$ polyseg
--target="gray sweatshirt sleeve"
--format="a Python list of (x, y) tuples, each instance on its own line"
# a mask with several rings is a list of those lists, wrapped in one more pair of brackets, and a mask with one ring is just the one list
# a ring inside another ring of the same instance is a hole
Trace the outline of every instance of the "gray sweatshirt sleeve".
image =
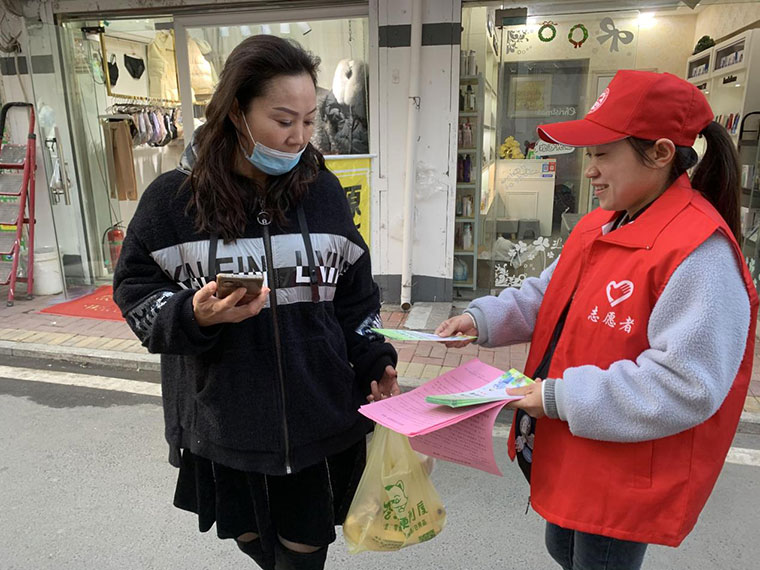
[(548, 379), (543, 385), (543, 397), (553, 416), (568, 422), (571, 432), (577, 436), (605, 441), (632, 442), (666, 437), (697, 425), (712, 416), (723, 402), (738, 371), (746, 346), (750, 316), (749, 299), (736, 257), (728, 240), (717, 232), (687, 257), (674, 272), (654, 307), (648, 325), (649, 347), (634, 360), (615, 361), (606, 371), (591, 365), (566, 369), (561, 380)]
[(478, 329), (478, 339), (475, 343), (488, 347), (502, 346), (530, 341), (533, 333), (538, 312), (546, 289), (559, 259), (559, 257), (536, 278), (527, 278), (520, 288), (507, 288), (497, 296), (487, 296), (476, 299), (468, 307), (465, 312), (472, 316)]

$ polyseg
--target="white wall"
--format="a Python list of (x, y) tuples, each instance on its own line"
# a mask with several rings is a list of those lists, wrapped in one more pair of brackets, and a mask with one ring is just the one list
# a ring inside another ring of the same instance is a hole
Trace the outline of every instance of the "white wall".
[(698, 14), (694, 34), (694, 45), (703, 35), (708, 35), (717, 42), (744, 27), (760, 21), (760, 2), (739, 2), (705, 6)]
[[(453, 270), (453, 224), (456, 174), (456, 129), (459, 45), (422, 46), (420, 66), (421, 74), (419, 133), (417, 153), (417, 170), (425, 175), (425, 183), (415, 185), (415, 208), (413, 232), (413, 275), (451, 280)], [(372, 232), (379, 232), (379, 251), (373, 251), (374, 274), (401, 274), (403, 219), (403, 195), (406, 176), (415, 176), (414, 172), (405, 172), (406, 141), (410, 53), (410, 47), (374, 48), (378, 50), (376, 59), (377, 95), (371, 95), (378, 119), (371, 127), (380, 154), (372, 183), (378, 197), (376, 222)], [(411, 24), (411, 3), (404, 0), (371, 0), (370, 10), (376, 13), (378, 27)], [(422, 23), (459, 22), (462, 5), (459, 0), (423, 0)]]
[(668, 72), (681, 77), (685, 77), (687, 59), (692, 53), (696, 42), (693, 38), (698, 16), (687, 12), (672, 16), (665, 12), (656, 15), (651, 24), (643, 23), (639, 28), (639, 40), (637, 46), (636, 65), (638, 69), (655, 69), (659, 72)]

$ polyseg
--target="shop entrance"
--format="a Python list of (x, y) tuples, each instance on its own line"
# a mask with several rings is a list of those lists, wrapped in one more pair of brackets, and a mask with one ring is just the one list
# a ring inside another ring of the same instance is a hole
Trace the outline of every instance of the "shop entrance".
[[(34, 97), (47, 120), (41, 122), (45, 138), (43, 162), (44, 176), (50, 181), (53, 217), (67, 291), (73, 295), (111, 281), (122, 240), (144, 190), (159, 175), (177, 167), (194, 130), (204, 123), (206, 109), (227, 56), (240, 41), (253, 34), (271, 34), (293, 39), (321, 58), (318, 95), (320, 111), (313, 141), (343, 183), (361, 232), (369, 243), (370, 193), (369, 104), (368, 5), (356, 4), (336, 8), (332, 7), (173, 16), (67, 20), (58, 26), (43, 24), (30, 29), (31, 56), (44, 54), (55, 63), (56, 73), (33, 75)], [(63, 78), (64, 98), (55, 78)], [(52, 47), (58, 45), (60, 58)]]
[[(529, 7), (532, 16), (519, 21), (500, 22), (497, 13), (502, 4), (464, 3), (462, 12), (457, 193), (454, 238), (455, 246), (453, 275), (455, 298), (471, 298), (521, 284), (526, 278), (538, 275), (556, 259), (568, 234), (582, 214), (595, 205), (589, 201), (588, 183), (584, 176), (584, 151), (540, 142), (535, 129), (541, 124), (582, 118), (597, 96), (598, 84), (615, 73), (609, 70), (637, 67), (639, 12), (596, 12), (565, 14), (550, 13), (542, 6)], [(604, 41), (604, 30), (611, 36)]]

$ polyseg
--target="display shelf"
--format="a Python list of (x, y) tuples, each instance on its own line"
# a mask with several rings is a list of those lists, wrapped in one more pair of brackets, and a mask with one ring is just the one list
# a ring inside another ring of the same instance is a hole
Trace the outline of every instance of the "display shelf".
[(734, 73), (745, 68), (748, 63), (749, 48), (752, 40), (750, 30), (723, 42), (713, 47), (712, 68), (715, 73), (723, 74)]
[[(469, 133), (471, 133), (473, 146), (460, 146), (457, 150), (458, 166), (457, 170), (456, 199), (458, 205), (464, 196), (471, 197), (476, 213), (472, 216), (456, 216), (454, 220), (455, 233), (467, 231), (472, 233), (473, 246), (472, 250), (456, 249), (462, 243), (455, 237), (454, 256), (467, 261), (467, 280), (453, 280), (453, 287), (474, 289), (478, 281), (476, 257), (475, 251), (482, 231), (480, 218), (477, 214), (480, 208), (484, 177), (483, 173), (492, 162), (494, 155), (495, 134), (494, 121), (491, 111), (491, 104), (496, 95), (490, 84), (481, 73), (460, 77), (460, 89), (471, 87), (470, 91), (474, 94), (474, 105), (468, 104), (467, 109), (459, 113), (459, 124), (469, 124), (469, 132), (465, 142), (469, 142)], [(469, 155), (469, 171), (465, 176), (469, 176), (470, 181), (461, 181), (460, 164)]]
[(698, 83), (706, 80), (712, 72), (713, 68), (714, 46), (696, 54), (687, 59), (687, 66), (686, 79), (693, 83)]
[[(757, 147), (757, 132), (760, 128), (760, 115), (748, 121), (748, 117), (760, 111), (760, 30), (752, 29), (738, 34), (706, 50), (688, 58), (685, 71), (686, 78), (701, 89), (707, 98), (714, 113), (716, 122), (724, 126), (738, 150), (741, 165), (754, 165)], [(704, 139), (699, 139), (694, 145), (701, 157), (705, 149)], [(709, 63), (710, 73), (704, 74), (704, 63)]]

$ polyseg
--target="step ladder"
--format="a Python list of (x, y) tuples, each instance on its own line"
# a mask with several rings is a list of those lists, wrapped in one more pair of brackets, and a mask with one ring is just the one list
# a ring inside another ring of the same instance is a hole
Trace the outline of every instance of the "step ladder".
[[(25, 102), (11, 102), (4, 105), (0, 111), (0, 225), (11, 227), (11, 231), (0, 231), (0, 285), (10, 285), (7, 300), (7, 306), (14, 306), (16, 282), (23, 282), (27, 284), (27, 299), (33, 298), (33, 265), (35, 214), (35, 184), (36, 154), (35, 115), (33, 105)], [(27, 111), (28, 119), (28, 129), (26, 145), (10, 144), (2, 144), (2, 136), (4, 132), (7, 115), (12, 108), (20, 108)], [(26, 244), (27, 257), (24, 269), (24, 277), (18, 277), (22, 255), (21, 240), (25, 224), (27, 228), (28, 240)]]

